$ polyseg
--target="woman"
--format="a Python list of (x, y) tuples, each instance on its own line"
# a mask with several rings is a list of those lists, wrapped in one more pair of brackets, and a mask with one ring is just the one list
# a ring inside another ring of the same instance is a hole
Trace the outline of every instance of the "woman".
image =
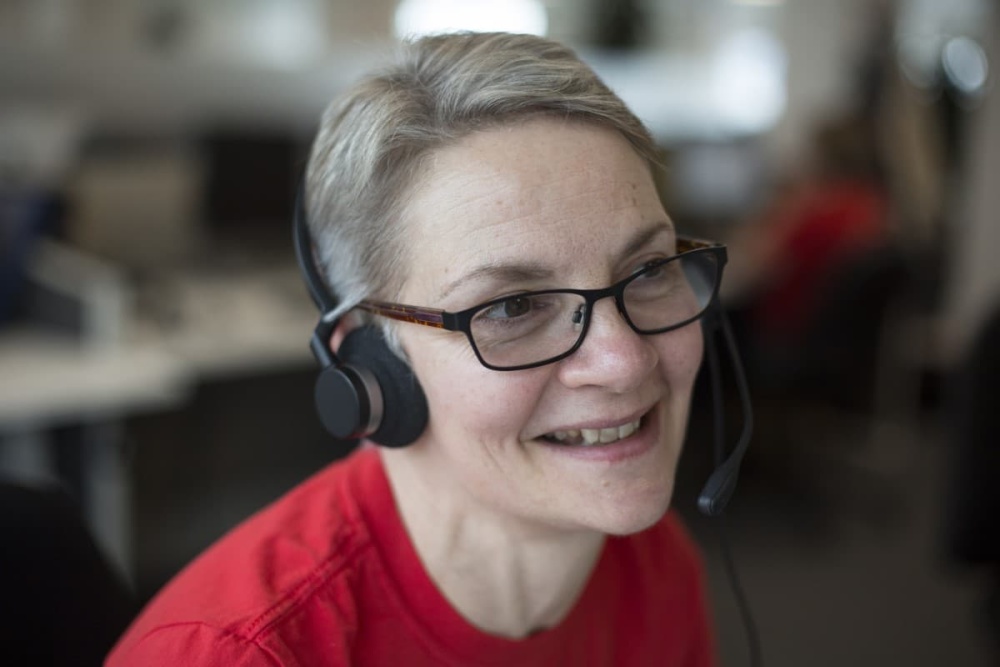
[[(640, 122), (567, 48), (533, 36), (463, 34), (426, 38), (408, 46), (397, 64), (352, 88), (326, 112), (306, 174), (306, 205), (317, 254), (340, 304), (323, 321), (336, 323), (319, 356), (343, 350), (354, 332), (377, 330), (427, 404), (426, 418), (393, 448), (366, 447), (312, 478), (216, 544), (160, 593), (117, 646), (108, 664), (385, 665), (710, 665), (713, 655), (700, 559), (669, 505), (703, 340), (698, 320), (716, 293), (724, 257), (718, 248), (687, 250), (660, 203), (652, 175), (656, 148)], [(420, 411), (418, 399), (385, 411)]]

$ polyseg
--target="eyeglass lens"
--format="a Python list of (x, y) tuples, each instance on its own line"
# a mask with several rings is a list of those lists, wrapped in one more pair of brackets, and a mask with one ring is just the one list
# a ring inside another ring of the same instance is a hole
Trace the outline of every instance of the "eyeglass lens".
[[(499, 369), (539, 363), (561, 355), (574, 347), (584, 332), (588, 304), (583, 296), (569, 292), (554, 291), (522, 294), (486, 305), (472, 317), (470, 330), (474, 343), (484, 362)], [(665, 262), (652, 265), (630, 276), (622, 295), (624, 309), (632, 327), (640, 333), (657, 333), (694, 320), (703, 313), (714, 295), (719, 272), (716, 256), (710, 253), (692, 253), (675, 257)]]

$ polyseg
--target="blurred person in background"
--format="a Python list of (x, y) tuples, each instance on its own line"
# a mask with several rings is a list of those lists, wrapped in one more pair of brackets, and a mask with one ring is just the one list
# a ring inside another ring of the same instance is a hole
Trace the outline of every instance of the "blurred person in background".
[(768, 489), (791, 495), (810, 526), (823, 526), (846, 488), (882, 495), (878, 483), (863, 484), (852, 461), (869, 440), (868, 419), (878, 410), (885, 326), (909, 279), (906, 258), (896, 242), (891, 222), (893, 209), (876, 161), (869, 121), (851, 114), (825, 123), (814, 132), (811, 163), (792, 175), (764, 210), (741, 227), (736, 238), (726, 239), (734, 251), (728, 283), (735, 289), (725, 296), (755, 396), (757, 418), (753, 465), (768, 481)]
[[(1000, 664), (1000, 471), (1000, 325), (1000, 264), (996, 263), (1000, 233), (996, 218), (1000, 194), (997, 188), (997, 173), (1000, 168), (1000, 92), (994, 80), (977, 107), (969, 109), (964, 151), (968, 155), (961, 192), (965, 201), (954, 228), (954, 257), (948, 293), (948, 323), (956, 357), (947, 377), (943, 422), (948, 454), (947, 485), (943, 516), (942, 546), (949, 565), (955, 566), (978, 582), (975, 613), (977, 624), (990, 644), (994, 664)], [(1000, 3), (995, 8), (985, 44), (988, 61), (994, 70), (1000, 58)]]
[(729, 272), (733, 289), (729, 303), (742, 310), (748, 346), (753, 349), (781, 349), (799, 342), (817, 307), (826, 284), (838, 267), (867, 250), (887, 241), (890, 229), (890, 201), (880, 175), (869, 125), (863, 118), (849, 115), (831, 120), (817, 127), (812, 138), (810, 159), (801, 172), (790, 174), (767, 206), (741, 229), (739, 236), (728, 241), (728, 245), (736, 250)]
[(720, 246), (683, 240), (661, 203), (653, 179), (657, 150), (642, 124), (570, 49), (538, 37), (501, 34), (456, 34), (425, 38), (405, 46), (399, 61), (348, 90), (325, 113), (309, 162), (303, 203), (323, 278), (336, 296), (317, 330), (318, 356), (330, 372), (367, 388), (369, 371), (383, 386), (384, 416), (369, 440), (392, 447), (363, 446), (345, 460), (330, 466), (231, 532), (167, 585), (131, 626), (108, 658), (107, 665), (576, 665), (705, 667), (715, 661), (701, 556), (670, 503), (703, 344), (700, 319), (715, 299), (726, 255)]

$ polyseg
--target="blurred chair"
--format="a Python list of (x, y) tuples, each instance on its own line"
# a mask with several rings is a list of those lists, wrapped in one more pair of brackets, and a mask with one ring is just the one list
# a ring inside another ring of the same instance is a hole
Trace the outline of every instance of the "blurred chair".
[(272, 253), (279, 249), (292, 251), (286, 239), (289, 216), (294, 207), (295, 193), (308, 153), (308, 145), (304, 145), (293, 132), (230, 129), (209, 130), (199, 138), (199, 147), (206, 169), (202, 206), (206, 234), (212, 241), (227, 244), (238, 243), (242, 248)]
[(757, 465), (765, 475), (775, 475), (790, 483), (792, 488), (822, 502), (825, 488), (835, 491), (850, 485), (852, 492), (879, 488), (876, 479), (851, 479), (847, 486), (843, 476), (876, 472), (858, 464), (877, 444), (878, 422), (886, 417), (887, 391), (891, 391), (900, 369), (895, 363), (893, 332), (899, 329), (897, 321), (905, 306), (910, 280), (909, 260), (903, 250), (894, 243), (887, 242), (856, 251), (833, 267), (823, 280), (808, 322), (798, 338), (768, 345), (766, 340), (756, 352), (752, 388), (759, 415), (755, 448), (760, 455)]
[(880, 364), (886, 352), (887, 319), (895, 314), (893, 309), (899, 305), (907, 279), (907, 263), (902, 251), (894, 244), (881, 244), (850, 255), (828, 275), (819, 293), (815, 311), (795, 349), (784, 348), (775, 358), (785, 366), (774, 369), (780, 388), (792, 398), (820, 401), (845, 413), (871, 414), (876, 409)]
[(99, 550), (71, 497), (57, 486), (30, 486), (0, 479), (0, 533), (2, 540), (0, 551), (0, 642), (6, 665), (98, 665), (138, 610), (130, 591)]
[(956, 372), (948, 399), (946, 417), (947, 441), (953, 452), (949, 474), (945, 534), (947, 552), (954, 561), (985, 571), (988, 582), (985, 588), (983, 618), (987, 632), (1000, 659), (1000, 418), (1000, 301), (987, 318)]

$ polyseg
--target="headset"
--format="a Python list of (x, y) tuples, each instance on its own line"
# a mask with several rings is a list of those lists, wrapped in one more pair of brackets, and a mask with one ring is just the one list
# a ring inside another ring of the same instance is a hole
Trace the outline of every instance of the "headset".
[(404, 447), (415, 441), (425, 430), (428, 417), (428, 409), (425, 395), (411, 368), (389, 348), (381, 329), (372, 325), (359, 326), (346, 335), (336, 355), (330, 349), (330, 339), (338, 323), (334, 313), (339, 301), (327, 287), (316, 264), (304, 207), (304, 186), (300, 185), (296, 200), (294, 218), (294, 244), (298, 263), (310, 295), (321, 315), (310, 340), (310, 348), (321, 367), (314, 391), (316, 409), (323, 425), (329, 433), (339, 440), (354, 440), (365, 438), (385, 447)]
[[(371, 325), (362, 326), (348, 333), (336, 355), (330, 350), (329, 340), (339, 320), (333, 315), (339, 301), (326, 286), (316, 263), (307, 222), (303, 189), (300, 185), (295, 207), (294, 240), (297, 260), (309, 292), (321, 315), (310, 341), (310, 349), (322, 368), (315, 385), (316, 408), (324, 426), (336, 439), (345, 440), (365, 438), (386, 447), (405, 447), (420, 437), (426, 426), (428, 415), (426, 397), (410, 367), (390, 350), (380, 329)], [(704, 317), (708, 357), (712, 381), (715, 424), (715, 468), (698, 497), (699, 511), (710, 516), (719, 516), (735, 492), (741, 462), (749, 446), (753, 420), (748, 388), (731, 328), (717, 299)], [(712, 338), (715, 332), (721, 332), (732, 362), (744, 413), (742, 434), (732, 452), (725, 455), (720, 373), (717, 352)]]

